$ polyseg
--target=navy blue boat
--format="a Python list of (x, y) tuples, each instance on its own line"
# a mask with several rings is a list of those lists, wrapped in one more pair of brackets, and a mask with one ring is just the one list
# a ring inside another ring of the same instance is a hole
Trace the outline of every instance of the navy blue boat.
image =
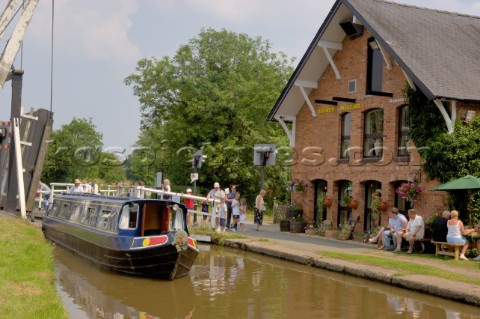
[(56, 195), (53, 203), (43, 218), (42, 229), (45, 237), (62, 246), (88, 259), (101, 266), (125, 273), (166, 279), (170, 280), (187, 275), (199, 252), (195, 240), (189, 236), (186, 221), (187, 208), (183, 205), (169, 200), (161, 200), (100, 196), (88, 194), (64, 194)]

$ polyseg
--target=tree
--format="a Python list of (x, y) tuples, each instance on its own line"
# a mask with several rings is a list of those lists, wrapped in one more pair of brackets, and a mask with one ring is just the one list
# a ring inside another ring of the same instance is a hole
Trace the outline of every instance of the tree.
[[(142, 134), (136, 146), (151, 148), (155, 155), (155, 160), (151, 169), (166, 168), (170, 179), (175, 183), (185, 184), (190, 180), (192, 153), (201, 148), (207, 159), (200, 173), (199, 184), (208, 189), (218, 180), (224, 187), (232, 183), (238, 183), (243, 191), (247, 190), (251, 194), (258, 193), (259, 169), (252, 166), (254, 145), (267, 143), (279, 146), (287, 146), (286, 136), (277, 123), (266, 122), (266, 118), (292, 71), (285, 54), (271, 52), (269, 41), (263, 41), (260, 37), (253, 39), (244, 34), (238, 34), (224, 30), (218, 31), (209, 29), (201, 31), (198, 36), (179, 48), (174, 57), (142, 59), (137, 63), (136, 72), (125, 79), (126, 84), (132, 86), (134, 94), (138, 97), (141, 104), (142, 122)], [(265, 185), (270, 188), (286, 184), (285, 173), (289, 168), (280, 166), (275, 169), (267, 170)]]
[[(102, 152), (103, 143), (101, 133), (96, 132), (96, 128), (90, 119), (78, 119), (74, 118), (69, 124), (64, 125), (58, 130), (52, 132), (51, 142), (48, 147), (46, 160), (42, 175), (42, 179), (46, 182), (72, 182), (77, 178), (83, 178), (102, 179), (106, 181), (117, 181), (125, 179), (125, 174), (123, 166), (113, 154), (106, 153)], [(117, 177), (113, 180), (110, 179), (112, 175)]]
[[(476, 117), (472, 122), (468, 123), (457, 120), (454, 124), (454, 132), (449, 135), (445, 122), (438, 109), (420, 90), (415, 91), (407, 87), (405, 91), (405, 96), (409, 105), (409, 113), (410, 127), (409, 136), (414, 142), (424, 160), (422, 167), (430, 179), (436, 178), (442, 183), (468, 175), (480, 177), (480, 117)], [(468, 210), (467, 205), (469, 201), (466, 191), (450, 191), (449, 196), (449, 206), (457, 209), (465, 214)], [(479, 192), (472, 192), (473, 220), (480, 219), (480, 196)], [(469, 222), (469, 215), (467, 214), (461, 218)]]

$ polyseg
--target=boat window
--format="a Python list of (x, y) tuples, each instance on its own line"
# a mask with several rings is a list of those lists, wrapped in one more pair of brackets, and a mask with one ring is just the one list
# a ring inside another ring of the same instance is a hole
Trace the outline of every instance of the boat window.
[(113, 230), (114, 228), (114, 222), (116, 215), (116, 210), (104, 209), (102, 209), (97, 219), (97, 222), (96, 227), (100, 229), (107, 230)]
[(86, 211), (81, 222), (81, 223), (92, 226), (95, 226), (96, 224), (97, 215), (96, 214), (96, 207), (88, 207), (87, 206)]
[(68, 220), (70, 215), (70, 203), (62, 203), (62, 205), (61, 209), (59, 213), (59, 217), (63, 218)]
[(49, 215), (54, 216), (58, 216), (59, 208), (62, 205), (58, 203), (60, 202), (54, 202), (53, 205), (52, 209), (50, 211)]
[(79, 221), (79, 216), (81, 215), (80, 213), (82, 209), (82, 206), (76, 204), (72, 204), (71, 208), (71, 212), (69, 220), (75, 222)]
[(137, 204), (131, 204), (123, 206), (120, 219), (119, 228), (122, 229), (136, 229), (137, 227), (138, 213), (139, 209), (139, 205)]
[(172, 207), (171, 214), (170, 218), (171, 216), (170, 230), (178, 230), (183, 229), (183, 221), (184, 223), (183, 214), (183, 210), (177, 205), (173, 205)]

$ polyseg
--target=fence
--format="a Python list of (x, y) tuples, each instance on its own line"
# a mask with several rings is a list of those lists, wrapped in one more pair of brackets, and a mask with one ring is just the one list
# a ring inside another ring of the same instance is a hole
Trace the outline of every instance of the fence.
[[(152, 194), (156, 194), (157, 198), (163, 195), (171, 196), (172, 200), (179, 202), (183, 198), (189, 198), (201, 202), (207, 201), (213, 204), (215, 200), (199, 196), (183, 194), (183, 193), (168, 192), (158, 189), (141, 186), (124, 186), (104, 185), (102, 184), (95, 187), (94, 194), (105, 196), (121, 196), (135, 198), (149, 198)], [(50, 183), (50, 192), (44, 191), (37, 192), (35, 202), (38, 209), (42, 209), (42, 204), (47, 201), (46, 196), (49, 193), (48, 204), (49, 206), (53, 202), (55, 195), (69, 192), (70, 188), (75, 185), (72, 183), (55, 183)], [(212, 208), (212, 213), (208, 213), (192, 209), (188, 209), (189, 214), (190, 213), (201, 215), (205, 215), (211, 218), (212, 226), (215, 222), (215, 210)], [(86, 183), (81, 185), (86, 188)]]

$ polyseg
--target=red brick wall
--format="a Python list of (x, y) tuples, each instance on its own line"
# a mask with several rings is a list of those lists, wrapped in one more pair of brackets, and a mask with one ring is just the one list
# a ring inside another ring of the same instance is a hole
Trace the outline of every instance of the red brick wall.
[[(393, 93), (393, 98), (377, 96), (366, 96), (367, 52), (367, 40), (371, 36), (367, 32), (363, 36), (352, 40), (347, 37), (343, 43), (343, 49), (335, 54), (333, 58), (341, 76), (340, 80), (336, 79), (333, 70), (329, 65), (318, 82), (318, 88), (310, 93), (310, 100), (317, 110), (334, 107), (334, 112), (319, 113), (315, 119), (305, 103), (297, 116), (296, 146), (295, 150), (297, 158), (292, 168), (292, 179), (302, 179), (309, 186), (305, 192), (292, 192), (292, 200), (303, 203), (304, 217), (311, 222), (314, 217), (314, 180), (327, 180), (327, 194), (333, 201), (332, 207), (328, 208), (327, 217), (336, 225), (337, 221), (338, 189), (336, 183), (341, 180), (348, 180), (352, 182), (353, 194), (360, 202), (360, 206), (353, 211), (353, 217), (361, 216), (361, 225), (357, 226), (357, 231), (363, 230), (364, 203), (365, 193), (363, 185), (368, 181), (377, 181), (382, 183), (382, 200), (388, 203), (390, 209), (394, 202), (394, 192), (393, 183), (403, 180), (410, 180), (415, 176), (419, 177), (423, 191), (420, 199), (415, 204), (416, 211), (427, 220), (432, 214), (445, 210), (446, 192), (428, 191), (439, 183), (435, 181), (427, 181), (425, 174), (420, 171), (421, 158), (414, 149), (411, 153), (409, 162), (396, 162), (394, 158), (397, 142), (398, 110), (403, 104), (403, 90), (406, 85), (406, 79), (400, 67), (389, 56), (392, 70), (388, 70), (385, 63), (383, 70), (383, 91)], [(371, 163), (362, 163), (357, 161), (363, 157), (361, 151), (354, 156), (351, 152), (349, 163), (337, 163), (340, 152), (341, 106), (353, 103), (339, 102), (337, 106), (314, 104), (315, 99), (332, 100), (332, 96), (337, 96), (355, 99), (362, 107), (351, 110), (351, 129), (350, 146), (363, 148), (363, 129), (364, 113), (371, 109), (380, 108), (384, 110), (384, 147), (392, 152), (384, 151), (383, 162)], [(356, 93), (348, 93), (348, 81), (356, 79)], [(457, 115), (465, 113), (466, 106), (459, 105)], [(382, 225), (388, 220), (387, 213), (383, 213)], [(316, 161), (308, 161), (304, 159), (315, 159)], [(318, 154), (312, 152), (312, 147)]]

